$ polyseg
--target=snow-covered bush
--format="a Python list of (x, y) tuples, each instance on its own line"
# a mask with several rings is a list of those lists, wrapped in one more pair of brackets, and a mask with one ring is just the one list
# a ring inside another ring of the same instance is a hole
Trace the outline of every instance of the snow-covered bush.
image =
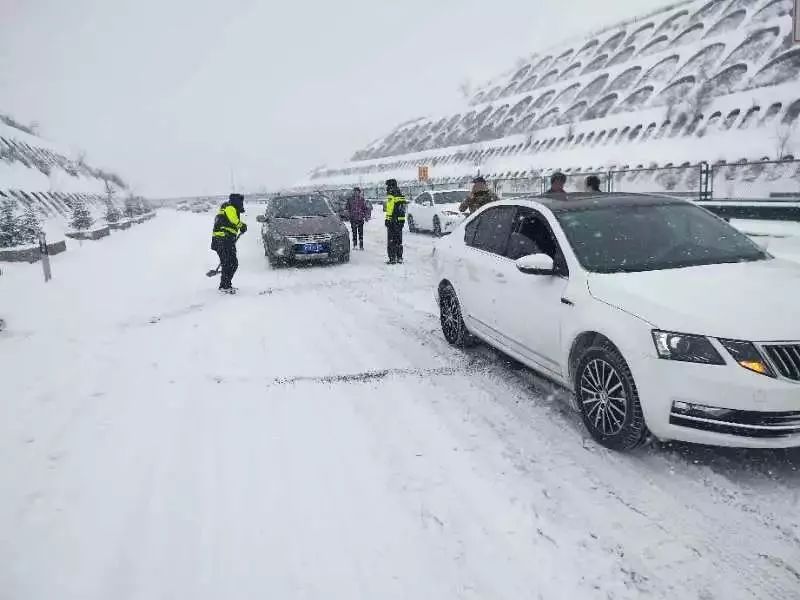
[(72, 217), (70, 224), (75, 231), (81, 231), (90, 229), (94, 223), (92, 215), (83, 198), (80, 198), (74, 202)]

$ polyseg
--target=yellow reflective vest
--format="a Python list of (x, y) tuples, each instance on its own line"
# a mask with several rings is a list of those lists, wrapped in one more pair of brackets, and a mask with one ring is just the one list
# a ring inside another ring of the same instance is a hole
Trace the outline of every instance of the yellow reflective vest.
[(236, 237), (239, 233), (243, 224), (235, 207), (231, 204), (225, 203), (219, 209), (215, 219), (214, 225), (213, 236), (217, 238)]
[(405, 223), (406, 219), (406, 215), (407, 201), (405, 197), (401, 195), (396, 195), (388, 194), (385, 207), (385, 222)]

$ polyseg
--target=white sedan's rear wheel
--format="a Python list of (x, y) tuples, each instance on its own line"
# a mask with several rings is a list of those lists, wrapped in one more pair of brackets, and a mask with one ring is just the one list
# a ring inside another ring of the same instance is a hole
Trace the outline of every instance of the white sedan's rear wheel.
[(607, 342), (590, 348), (584, 353), (579, 362), (575, 378), (575, 393), (584, 422), (592, 437), (601, 444), (611, 449), (625, 451), (634, 449), (646, 440), (648, 433), (641, 407), (635, 382), (626, 361), (615, 347)]

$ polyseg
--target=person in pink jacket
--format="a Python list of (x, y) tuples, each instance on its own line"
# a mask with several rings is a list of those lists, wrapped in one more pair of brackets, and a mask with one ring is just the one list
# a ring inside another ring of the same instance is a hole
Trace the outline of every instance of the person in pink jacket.
[(351, 224), (353, 240), (353, 249), (364, 250), (363, 241), (364, 222), (368, 221), (371, 215), (371, 205), (366, 201), (362, 190), (357, 186), (349, 197), (346, 204), (346, 211)]

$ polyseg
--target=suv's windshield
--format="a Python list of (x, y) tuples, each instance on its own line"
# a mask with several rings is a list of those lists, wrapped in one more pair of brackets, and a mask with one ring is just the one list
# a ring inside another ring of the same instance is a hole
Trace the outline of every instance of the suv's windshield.
[(314, 195), (303, 196), (280, 197), (272, 200), (273, 213), (276, 218), (289, 218), (319, 216), (328, 216), (332, 215), (331, 209), (325, 197)]
[(464, 201), (468, 194), (466, 191), (449, 191), (445, 192), (433, 193), (434, 203), (437, 204), (459, 204)]
[(701, 208), (688, 203), (639, 206), (603, 207), (556, 214), (581, 264), (586, 270), (602, 273), (649, 271), (712, 264), (762, 260), (769, 256), (747, 237)]

